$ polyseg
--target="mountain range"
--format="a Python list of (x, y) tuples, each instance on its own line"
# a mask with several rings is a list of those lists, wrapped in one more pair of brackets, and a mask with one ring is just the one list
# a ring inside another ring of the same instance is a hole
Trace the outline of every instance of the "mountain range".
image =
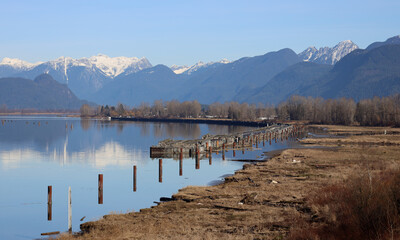
[[(278, 103), (293, 94), (328, 97), (352, 97), (356, 99), (361, 99), (366, 97), (386, 95), (398, 92), (397, 86), (399, 81), (399, 76), (397, 64), (400, 54), (395, 54), (400, 43), (400, 36), (395, 36), (383, 42), (372, 43), (364, 51), (350, 40), (343, 41), (332, 47), (324, 47), (320, 48), (310, 47), (297, 54), (289, 48), (253, 57), (245, 57), (231, 62), (225, 59), (220, 61), (207, 63), (199, 62), (191, 66), (171, 66), (159, 65), (153, 66), (146, 58), (110, 57), (101, 54), (87, 58), (76, 59), (65, 57), (46, 62), (30, 63), (17, 59), (4, 58), (0, 65), (0, 76), (9, 80), (1, 82), (2, 86), (11, 84), (9, 79), (33, 79), (37, 76), (44, 73), (52, 76), (55, 80), (69, 88), (78, 98), (85, 99), (101, 104), (115, 104), (119, 102), (129, 105), (138, 105), (142, 102), (151, 103), (157, 99), (169, 100), (176, 99), (181, 101), (190, 100), (197, 100), (204, 104), (216, 102), (236, 101), (254, 103)], [(7, 106), (15, 106), (8, 102)]]
[(134, 57), (130, 58), (126, 57), (117, 57), (113, 58), (101, 54), (88, 58), (75, 59), (68, 57), (61, 57), (52, 61), (35, 63), (33, 64), (17, 59), (4, 58), (0, 64), (0, 77), (20, 77), (29, 79), (33, 79), (37, 76), (44, 73), (49, 74), (60, 83), (67, 84), (70, 89), (80, 98), (87, 99), (92, 94), (103, 88), (106, 83), (110, 82), (116, 77), (120, 75), (125, 75), (145, 69), (152, 66), (146, 58), (138, 58)]
[(51, 110), (75, 110), (80, 108), (84, 104), (89, 103), (86, 101), (79, 100), (69, 88), (64, 84), (62, 84), (53, 79), (49, 74), (41, 74), (33, 80), (21, 78), (0, 78), (0, 105), (5, 104), (8, 109), (28, 109)]

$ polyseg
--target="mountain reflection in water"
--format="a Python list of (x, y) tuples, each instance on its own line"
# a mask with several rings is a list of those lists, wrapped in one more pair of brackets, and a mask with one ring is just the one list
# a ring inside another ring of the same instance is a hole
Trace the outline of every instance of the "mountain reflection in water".
[(0, 136), (0, 163), (4, 169), (11, 168), (17, 168), (26, 161), (45, 162), (57, 162), (61, 165), (75, 163), (90, 163), (93, 167), (100, 168), (110, 165), (127, 166), (133, 164), (144, 165), (149, 157), (149, 147), (166, 138), (177, 139), (196, 139), (207, 133), (214, 134), (223, 134), (246, 130), (250, 127), (176, 123), (165, 123), (106, 121), (90, 119), (52, 118), (47, 119), (41, 118), (31, 118), (31, 119), (11, 117), (1, 129)]

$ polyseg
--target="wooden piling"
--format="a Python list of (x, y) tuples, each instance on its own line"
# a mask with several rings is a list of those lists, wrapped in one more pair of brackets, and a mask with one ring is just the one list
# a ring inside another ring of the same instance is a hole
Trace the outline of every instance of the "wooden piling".
[(198, 153), (195, 158), (195, 169), (200, 169), (200, 159)]
[(233, 157), (235, 157), (236, 156), (235, 151), (234, 149), (233, 151)]
[(133, 167), (133, 191), (136, 192), (137, 188), (137, 168), (135, 164)]
[(162, 159), (159, 159), (159, 182), (162, 183)]
[(179, 176), (182, 176), (183, 174), (183, 161), (182, 150), (180, 155), (179, 162)]
[(48, 221), (52, 221), (52, 186), (48, 186), (48, 203), (47, 201), (48, 208), (47, 210), (48, 214), (47, 219)]
[(52, 204), (52, 186), (50, 186), (52, 185), (48, 186), (48, 202), (46, 203), (51, 204)]
[(103, 204), (103, 174), (98, 174), (98, 204)]
[(54, 235), (60, 234), (60, 231), (53, 231), (55, 232), (51, 232), (41, 233), (41, 236), (45, 236)]
[(71, 198), (72, 200), (71, 192), (71, 188), (69, 185), (68, 194), (68, 230), (71, 234), (72, 230), (72, 202)]

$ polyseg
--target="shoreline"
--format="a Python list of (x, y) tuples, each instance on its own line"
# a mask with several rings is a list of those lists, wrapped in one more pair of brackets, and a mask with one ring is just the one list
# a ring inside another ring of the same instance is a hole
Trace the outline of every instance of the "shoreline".
[[(269, 160), (253, 164), (244, 164), (242, 169), (237, 171), (231, 176), (226, 177), (223, 183), (213, 186), (189, 186), (182, 189), (172, 196), (172, 201), (162, 202), (157, 206), (130, 213), (105, 215), (102, 219), (81, 224), (82, 232), (74, 236), (65, 234), (60, 235), (59, 239), (85, 239), (89, 238), (106, 239), (141, 239), (145, 238), (158, 239), (255, 239), (282, 239), (287, 238), (297, 219), (307, 219), (312, 222), (317, 213), (313, 212), (307, 201), (308, 197), (323, 187), (333, 183), (341, 183), (354, 174), (360, 174), (365, 168), (364, 161), (368, 161), (369, 165), (381, 165), (372, 171), (399, 165), (399, 160), (400, 129), (390, 129), (393, 134), (381, 134), (385, 128), (354, 127), (334, 126), (316, 126), (321, 128), (327, 127), (329, 132), (334, 134), (346, 132), (348, 136), (344, 138), (313, 138), (301, 140), (308, 145), (321, 146), (317, 148), (305, 148), (289, 149), (270, 152), (272, 156)], [(364, 142), (368, 142), (368, 147), (364, 146)], [(369, 135), (372, 131), (376, 135)], [(380, 159), (383, 154), (385, 159)]]
[(240, 126), (259, 127), (263, 127), (271, 125), (277, 123), (274, 121), (239, 121), (227, 119), (223, 119), (201, 118), (138, 118), (132, 117), (134, 118), (122, 117), (111, 117), (111, 120), (118, 121), (122, 121), (145, 122), (164, 122), (169, 123), (167, 122), (176, 123), (187, 123), (206, 124), (229, 125)]

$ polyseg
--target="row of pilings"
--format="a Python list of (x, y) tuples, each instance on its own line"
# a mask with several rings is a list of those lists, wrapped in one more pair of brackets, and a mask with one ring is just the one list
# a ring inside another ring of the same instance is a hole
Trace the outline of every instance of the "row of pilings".
[(269, 142), (270, 145), (274, 141), (283, 140), (287, 139), (291, 136), (295, 136), (298, 132), (303, 131), (304, 127), (303, 125), (294, 125), (283, 124), (279, 125), (273, 125), (243, 132), (224, 135), (212, 135), (206, 134), (201, 139), (191, 140), (176, 140), (168, 139), (161, 141), (155, 146), (150, 147), (150, 158), (178, 158), (179, 154), (183, 154), (185, 158), (190, 157), (198, 157), (198, 155), (204, 156), (207, 154), (214, 152), (222, 152), (228, 150), (242, 150), (252, 148), (258, 148), (258, 144), (261, 143), (265, 146), (265, 142)]

